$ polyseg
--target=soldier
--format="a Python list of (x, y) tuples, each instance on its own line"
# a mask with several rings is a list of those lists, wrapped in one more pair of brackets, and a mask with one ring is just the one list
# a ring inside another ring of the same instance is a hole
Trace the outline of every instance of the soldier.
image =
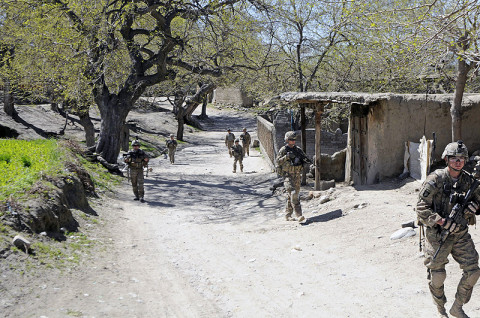
[(240, 136), (240, 138), (242, 141), (242, 145), (245, 153), (249, 156), (249, 150), (251, 141), (251, 137), (249, 133), (248, 133), (246, 128), (243, 128), (243, 132)]
[[(480, 276), (480, 270), (478, 266), (478, 254), (468, 230), (468, 225), (475, 224), (478, 212), (478, 202), (480, 202), (480, 188), (476, 189), (472, 196), (472, 200), (467, 206), (462, 219), (452, 219), (451, 211), (456, 201), (461, 201), (461, 195), (467, 192), (473, 182), (473, 177), (462, 170), (468, 157), (468, 150), (461, 140), (447, 145), (442, 155), (447, 165), (446, 168), (437, 170), (430, 174), (425, 181), (419, 194), (419, 198), (416, 209), (419, 223), (426, 227), (425, 244), (425, 263), (428, 272), (429, 288), (440, 317), (448, 317), (444, 306), (447, 300), (444, 293), (444, 282), (446, 278), (445, 264), (449, 262), (447, 258), (451, 254), (454, 260), (458, 263), (463, 271), (463, 275), (459, 283), (453, 304), (449, 312), (454, 317), (468, 317), (463, 310), (462, 306), (470, 300), (473, 288)], [(445, 231), (449, 234), (440, 249), (441, 233)], [(436, 250), (439, 249), (438, 255), (434, 258)]]
[(140, 149), (140, 143), (138, 140), (134, 140), (132, 143), (133, 150), (128, 152), (126, 156), (124, 161), (128, 164), (130, 170), (130, 174), (133, 190), (135, 196), (134, 200), (140, 200), (143, 204), (144, 200), (144, 182), (143, 169), (148, 163), (149, 159), (147, 155), (144, 151)]
[(235, 137), (235, 136), (232, 132), (231, 134), (231, 129), (228, 129), (227, 132), (227, 134), (225, 138), (225, 144), (228, 148), (229, 154), (231, 158), (232, 156), (232, 151), (231, 149), (234, 143)]
[(232, 145), (232, 151), (234, 158), (233, 171), (231, 172), (236, 173), (237, 160), (239, 163), (240, 167), (240, 171), (243, 172), (243, 164), (244, 152), (243, 148), (239, 143), (239, 138), (235, 139), (235, 143), (233, 147)]
[(168, 149), (168, 153), (171, 164), (174, 164), (175, 158), (175, 153), (177, 145), (177, 141), (174, 139), (174, 135), (172, 134), (170, 134), (170, 140), (167, 140), (166, 142), (166, 146)]
[(296, 219), (291, 217), (294, 210), (299, 222), (305, 221), (305, 217), (302, 215), (302, 211), (299, 199), (299, 195), (301, 182), (301, 175), (303, 168), (303, 164), (307, 162), (311, 162), (306, 156), (302, 149), (295, 145), (296, 135), (295, 131), (290, 131), (285, 134), (285, 141), (287, 144), (280, 149), (277, 156), (276, 165), (277, 173), (284, 177), (284, 187), (287, 192), (286, 213), (285, 217), (287, 221), (293, 221)]

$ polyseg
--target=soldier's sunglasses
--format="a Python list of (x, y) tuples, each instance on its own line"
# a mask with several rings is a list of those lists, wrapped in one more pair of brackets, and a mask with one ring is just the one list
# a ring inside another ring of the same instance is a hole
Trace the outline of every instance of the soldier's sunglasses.
[(463, 163), (465, 162), (465, 158), (461, 157), (457, 157), (451, 156), (453, 157), (449, 157), (448, 159), (450, 162)]

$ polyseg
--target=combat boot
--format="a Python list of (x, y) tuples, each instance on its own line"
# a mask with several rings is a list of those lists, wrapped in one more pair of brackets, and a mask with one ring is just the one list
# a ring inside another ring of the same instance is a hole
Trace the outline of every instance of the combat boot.
[(462, 308), (463, 304), (458, 300), (456, 299), (453, 304), (449, 312), (450, 312), (451, 315), (458, 318), (468, 318), (470, 317), (466, 315)]
[(438, 317), (441, 318), (447, 318), (449, 317), (444, 306), (439, 304), (436, 304), (438, 312)]
[(305, 217), (303, 215), (298, 218), (298, 222), (301, 222), (305, 221)]
[(141, 197), (140, 200), (141, 203), (144, 203), (145, 201), (143, 197)]

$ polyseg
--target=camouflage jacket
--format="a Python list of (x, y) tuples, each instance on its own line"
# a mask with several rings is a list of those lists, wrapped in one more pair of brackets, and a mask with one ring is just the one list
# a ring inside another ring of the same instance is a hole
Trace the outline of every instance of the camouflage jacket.
[(125, 159), (125, 161), (129, 166), (130, 168), (135, 169), (143, 169), (143, 167), (147, 165), (147, 161), (144, 160), (149, 158), (148, 157), (148, 156), (143, 150), (139, 149), (138, 151), (129, 151)]
[[(449, 216), (454, 204), (450, 203), (450, 195), (455, 192), (465, 194), (469, 189), (472, 183), (471, 177), (461, 172), (456, 184), (449, 174), (448, 169), (446, 168), (436, 170), (427, 177), (420, 191), (416, 209), (418, 220), (429, 228), (440, 227), (435, 223), (441, 219)], [(472, 200), (480, 203), (480, 188), (477, 189), (472, 196)], [(468, 219), (469, 224), (475, 224), (475, 218), (473, 215), (472, 218)]]
[(249, 133), (247, 132), (240, 134), (240, 141), (241, 139), (244, 144), (250, 144), (251, 142), (251, 137)]
[(235, 139), (235, 135), (232, 133), (228, 133), (225, 138), (225, 144), (227, 144), (229, 142), (234, 142)]
[(240, 145), (235, 145), (231, 147), (233, 148), (232, 149), (233, 155), (236, 159), (243, 159), (244, 155), (244, 151), (242, 146)]
[[(303, 169), (303, 165), (305, 161), (306, 156), (302, 149), (297, 146), (290, 147), (288, 146), (283, 146), (279, 151), (276, 161), (276, 168), (278, 174), (284, 176), (288, 174), (297, 174)], [(290, 158), (289, 153), (293, 153), (295, 155), (294, 159)]]
[(176, 140), (170, 140), (172, 139), (166, 141), (166, 147), (172, 150), (175, 149), (176, 149), (177, 145), (178, 144)]

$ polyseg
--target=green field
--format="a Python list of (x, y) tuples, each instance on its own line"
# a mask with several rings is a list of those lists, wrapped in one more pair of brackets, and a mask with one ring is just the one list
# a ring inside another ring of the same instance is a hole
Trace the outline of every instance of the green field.
[(63, 160), (65, 156), (65, 152), (60, 148), (55, 140), (37, 140), (31, 141), (8, 139), (0, 139), (0, 201), (6, 199), (11, 195), (17, 196), (22, 194), (29, 190), (33, 184), (43, 176), (60, 174), (64, 167)]

